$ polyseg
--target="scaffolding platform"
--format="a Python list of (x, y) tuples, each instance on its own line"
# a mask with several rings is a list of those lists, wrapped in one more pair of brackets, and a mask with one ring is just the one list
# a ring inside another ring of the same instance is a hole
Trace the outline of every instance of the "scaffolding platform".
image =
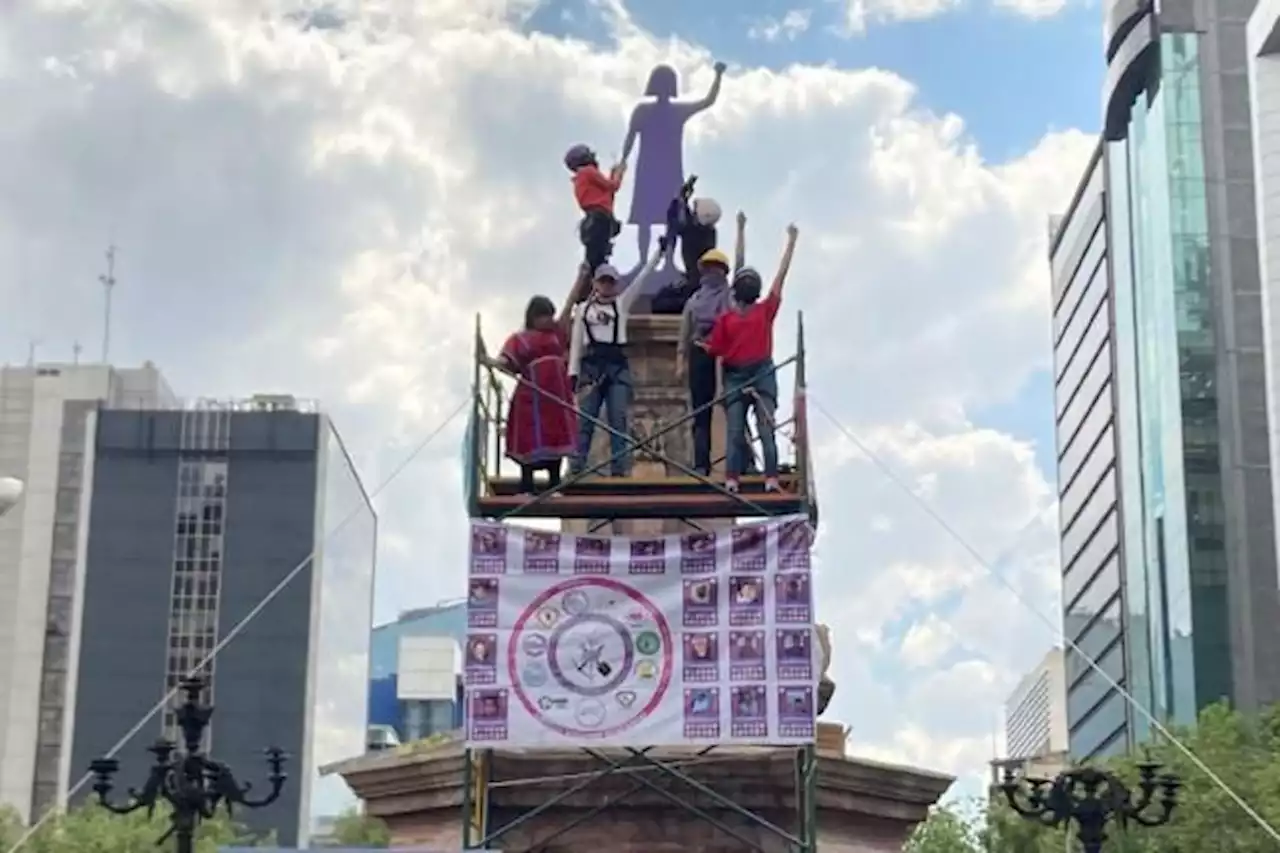
[(809, 509), (800, 476), (792, 474), (779, 477), (781, 491), (765, 492), (763, 476), (743, 477), (739, 495), (734, 495), (692, 476), (663, 477), (659, 478), (611, 477), (591, 478), (567, 485), (555, 495), (538, 500), (535, 496), (519, 494), (519, 483), (517, 478), (495, 478), (489, 481), (490, 492), (477, 500), (477, 515), (484, 517), (497, 517), (514, 512), (526, 504), (532, 505), (518, 514), (524, 517), (574, 519), (695, 518), (699, 519), (732, 517), (745, 518), (804, 513)]
[[(777, 373), (794, 367), (794, 389), (789, 398), (778, 401), (788, 410), (776, 412), (780, 464), (779, 491), (765, 491), (763, 476), (742, 477), (737, 494), (725, 489), (723, 476), (707, 477), (693, 471), (685, 460), (675, 459), (664, 450), (664, 438), (679, 431), (690, 431), (693, 412), (674, 414), (666, 422), (649, 426), (645, 435), (623, 435), (638, 461), (658, 462), (667, 473), (615, 478), (605, 474), (610, 460), (596, 463), (580, 474), (568, 473), (559, 487), (533, 495), (521, 494), (515, 464), (506, 457), (504, 434), (511, 396), (524, 378), (505, 376), (491, 367), (477, 318), (473, 408), (467, 452), (467, 503), (471, 516), (494, 519), (513, 517), (568, 520), (761, 518), (805, 513), (817, 524), (817, 507), (807, 431), (802, 317), (798, 323), (797, 354), (778, 362)], [(594, 417), (598, 433), (612, 432), (607, 424)], [(723, 395), (708, 405), (723, 405)], [(758, 454), (758, 438), (750, 438)]]

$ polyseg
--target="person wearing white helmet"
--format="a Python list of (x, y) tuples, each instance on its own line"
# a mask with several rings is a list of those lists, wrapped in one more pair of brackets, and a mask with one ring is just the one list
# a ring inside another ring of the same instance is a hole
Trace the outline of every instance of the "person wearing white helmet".
[[(671, 201), (667, 215), (668, 244), (673, 248), (676, 240), (680, 243), (684, 278), (680, 284), (670, 286), (656, 296), (653, 307), (654, 313), (680, 313), (686, 302), (699, 287), (701, 276), (698, 263), (704, 255), (717, 247), (717, 225), (722, 215), (721, 206), (716, 200), (704, 197), (694, 198), (693, 193), (698, 177), (692, 175), (683, 186), (679, 195)], [(746, 217), (739, 212), (738, 219), (738, 242), (735, 248), (735, 270), (743, 264), (742, 232)]]

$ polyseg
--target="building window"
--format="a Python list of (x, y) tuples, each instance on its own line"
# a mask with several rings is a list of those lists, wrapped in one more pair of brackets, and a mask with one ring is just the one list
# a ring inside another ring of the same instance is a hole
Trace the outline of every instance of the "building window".
[[(226, 458), (184, 458), (179, 462), (169, 633), (165, 685), (172, 690), (183, 677), (197, 672), (209, 680), (209, 696), (214, 689), (215, 661), (204, 662), (216, 644), (228, 465)], [(176, 722), (171, 711), (163, 715), (162, 726), (165, 738), (177, 740)]]

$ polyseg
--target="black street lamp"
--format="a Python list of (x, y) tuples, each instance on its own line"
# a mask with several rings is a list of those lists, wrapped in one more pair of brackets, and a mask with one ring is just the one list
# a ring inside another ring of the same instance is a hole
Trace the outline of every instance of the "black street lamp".
[(1177, 803), (1177, 792), (1182, 782), (1172, 774), (1159, 774), (1160, 763), (1145, 762), (1139, 765), (1139, 793), (1136, 803), (1131, 792), (1116, 775), (1094, 768), (1078, 768), (1061, 773), (1053, 780), (1031, 778), (1019, 779), (1012, 769), (1006, 769), (1001, 788), (1011, 808), (1022, 817), (1043, 825), (1057, 827), (1074, 821), (1083, 853), (1101, 853), (1108, 821), (1124, 827), (1131, 821), (1146, 828), (1168, 824)]
[(227, 765), (202, 753), (202, 739), (215, 708), (200, 703), (205, 681), (196, 677), (182, 680), (181, 688), (187, 698), (176, 710), (177, 724), (182, 733), (183, 751), (178, 751), (173, 741), (159, 740), (147, 750), (156, 758), (142, 790), (129, 788), (129, 801), (123, 804), (111, 803), (110, 796), (113, 786), (112, 776), (119, 770), (119, 762), (112, 758), (97, 759), (89, 766), (94, 778), (93, 788), (102, 806), (117, 814), (127, 814), (145, 807), (151, 815), (159, 803), (166, 802), (172, 807), (171, 827), (156, 843), (161, 845), (171, 836), (175, 836), (177, 853), (193, 853), (196, 828), (201, 820), (212, 818), (220, 805), (225, 807), (229, 816), (236, 805), (254, 809), (268, 806), (279, 798), (287, 777), (283, 770), (285, 753), (274, 747), (266, 750), (271, 790), (261, 798), (249, 798), (251, 784), (238, 782)]

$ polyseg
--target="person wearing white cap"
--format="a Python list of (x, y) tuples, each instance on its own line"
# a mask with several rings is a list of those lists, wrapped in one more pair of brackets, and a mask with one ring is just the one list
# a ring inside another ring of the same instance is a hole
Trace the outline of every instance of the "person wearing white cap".
[(627, 355), (627, 325), (632, 305), (643, 290), (644, 283), (666, 251), (666, 238), (662, 238), (658, 250), (648, 258), (644, 266), (630, 284), (622, 284), (617, 270), (609, 264), (601, 264), (594, 271), (591, 295), (576, 309), (570, 341), (570, 375), (576, 382), (580, 414), (577, 449), (570, 463), (570, 475), (584, 471), (598, 419), (603, 406), (610, 430), (611, 476), (629, 476), (633, 455), (628, 449), (630, 432), (629, 414), (633, 393), (632, 376)]
[(21, 498), (24, 491), (24, 485), (21, 480), (10, 477), (0, 477), (0, 517), (17, 505)]

